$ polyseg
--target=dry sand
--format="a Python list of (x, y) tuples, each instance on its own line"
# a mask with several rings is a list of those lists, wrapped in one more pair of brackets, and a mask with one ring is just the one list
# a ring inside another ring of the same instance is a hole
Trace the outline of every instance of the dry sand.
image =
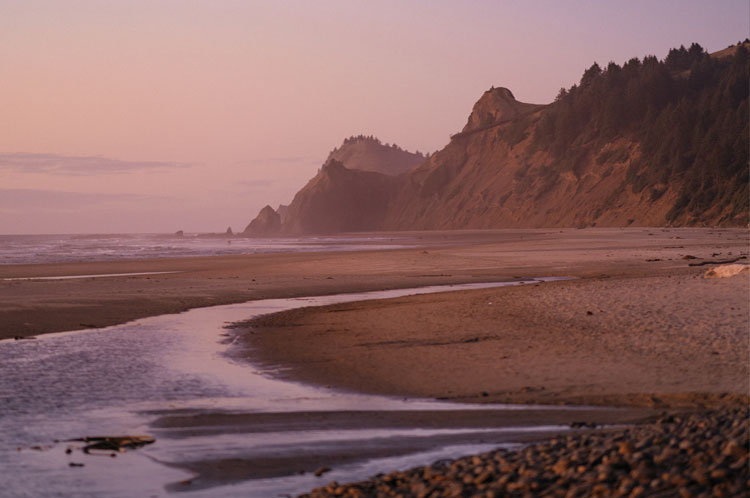
[(740, 277), (720, 280), (706, 280), (693, 273), (664, 277), (597, 278), (445, 294), (436, 294), (296, 310), (254, 320), (251, 341), (257, 348), (257, 355), (271, 368), (282, 363), (287, 376), (358, 391), (470, 401), (537, 403), (672, 405), (714, 402), (728, 393), (748, 393), (748, 279)]

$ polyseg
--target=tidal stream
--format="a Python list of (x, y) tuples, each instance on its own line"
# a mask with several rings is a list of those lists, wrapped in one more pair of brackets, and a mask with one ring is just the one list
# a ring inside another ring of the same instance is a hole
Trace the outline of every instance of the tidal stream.
[[(531, 407), (493, 405), (473, 406), (451, 403), (353, 394), (282, 380), (233, 354), (228, 325), (260, 315), (295, 308), (426, 293), (515, 285), (519, 282), (442, 286), (294, 299), (275, 299), (196, 309), (179, 314), (157, 316), (102, 329), (51, 334), (28, 340), (0, 342), (0, 497), (162, 497), (185, 493), (188, 497), (271, 497), (299, 493), (329, 482), (363, 479), (374, 474), (514, 444), (505, 439), (506, 433), (562, 431), (563, 426), (493, 427), (457, 427), (454, 422), (421, 427), (417, 418), (390, 423), (386, 414), (396, 412), (444, 412), (447, 421), (452, 411), (527, 409)], [(77, 444), (64, 441), (85, 436), (149, 434), (158, 438), (153, 445), (112, 456), (83, 454)], [(245, 470), (195, 479), (191, 471), (200, 462), (245, 461)], [(326, 455), (338, 463), (323, 477), (299, 473), (294, 464)], [(210, 414), (226, 416), (226, 421), (220, 424), (194, 422)], [(311, 413), (323, 414), (334, 422), (320, 423)], [(358, 423), (360, 413), (369, 413), (368, 422)], [(234, 417), (244, 417), (242, 424), (234, 424)], [(268, 462), (276, 462), (272, 469), (263, 467)]]

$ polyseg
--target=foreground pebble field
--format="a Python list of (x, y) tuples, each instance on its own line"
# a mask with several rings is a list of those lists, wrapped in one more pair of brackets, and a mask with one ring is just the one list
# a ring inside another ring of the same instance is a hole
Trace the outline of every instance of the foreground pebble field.
[(308, 498), (341, 496), (358, 497), (486, 497), (515, 496), (583, 497), (590, 496), (711, 497), (748, 496), (750, 485), (748, 424), (750, 411), (747, 407), (680, 415), (665, 415), (653, 423), (617, 430), (589, 431), (530, 445), (519, 451), (498, 451), (377, 476), (367, 481), (347, 484), (331, 483), (302, 496)]

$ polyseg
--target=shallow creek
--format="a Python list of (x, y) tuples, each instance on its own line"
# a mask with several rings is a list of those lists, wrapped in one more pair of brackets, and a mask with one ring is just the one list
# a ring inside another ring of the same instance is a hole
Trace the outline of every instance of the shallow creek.
[[(0, 497), (157, 497), (184, 493), (191, 497), (272, 497), (298, 493), (332, 481), (360, 480), (374, 474), (515, 444), (509, 433), (563, 431), (564, 426), (484, 427), (477, 423), (456, 423), (453, 413), (492, 409), (498, 411), (546, 408), (495, 405), (471, 406), (427, 400), (408, 400), (353, 394), (281, 380), (234, 356), (227, 325), (259, 315), (295, 308), (426, 293), (520, 284), (520, 282), (441, 286), (306, 298), (266, 300), (191, 310), (185, 313), (153, 317), (103, 329), (51, 334), (30, 340), (0, 342)], [(155, 444), (116, 455), (88, 455), (67, 440), (84, 436), (150, 434), (158, 438)], [(194, 479), (198, 462), (246, 462), (230, 473), (220, 468), (211, 476)], [(299, 473), (299, 466), (325, 456), (335, 464), (323, 477)], [(438, 414), (427, 427), (420, 422), (422, 413)], [(216, 414), (225, 417), (217, 425)], [(410, 412), (416, 416), (393, 416)]]

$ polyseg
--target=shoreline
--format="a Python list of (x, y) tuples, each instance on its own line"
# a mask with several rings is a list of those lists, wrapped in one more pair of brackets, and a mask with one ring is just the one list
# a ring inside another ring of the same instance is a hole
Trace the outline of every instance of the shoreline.
[[(374, 435), (368, 439), (339, 439), (310, 451), (301, 451), (297, 454), (250, 454), (228, 458), (201, 458), (169, 465), (193, 473), (195, 477), (167, 485), (170, 491), (190, 491), (256, 479), (292, 478), (306, 475), (310, 485), (327, 482), (331, 475), (318, 469), (340, 470), (350, 476), (358, 465), (389, 458), (408, 456), (419, 458), (420, 453), (438, 450), (455, 445), (476, 447), (531, 443), (562, 435), (589, 432), (591, 428), (569, 429), (569, 425), (581, 423), (615, 426), (653, 420), (659, 415), (650, 410), (639, 408), (628, 409), (586, 408), (577, 409), (520, 407), (509, 410), (489, 407), (485, 409), (415, 410), (354, 410), (301, 412), (245, 413), (206, 412), (187, 415), (178, 414), (161, 416), (152, 425), (154, 432), (175, 430), (182, 431), (190, 437), (232, 433), (239, 438), (265, 431), (274, 431), (280, 426), (298, 433), (335, 431), (340, 433), (369, 431)], [(375, 436), (379, 430), (392, 433), (395, 437)], [(432, 432), (428, 436), (409, 433)], [(598, 430), (612, 431), (609, 427)]]
[[(707, 261), (717, 258), (711, 254), (747, 251), (747, 232), (743, 229), (649, 228), (601, 229), (528, 229), (416, 232), (394, 232), (401, 242), (413, 244), (414, 248), (367, 251), (262, 254), (100, 262), (23, 265), (0, 265), (0, 338), (26, 337), (45, 333), (104, 327), (148, 316), (185, 311), (192, 308), (270, 298), (295, 297), (448, 284), (513, 280), (518, 277), (565, 276), (588, 278), (604, 274), (616, 276), (668, 273), (687, 269), (688, 262), (680, 259), (688, 255)], [(169, 274), (120, 276), (59, 280), (2, 280), (9, 278), (24, 278), (146, 272), (178, 272)]]
[[(747, 252), (748, 236), (745, 230), (691, 229), (588, 229), (563, 231), (493, 231), (471, 240), (457, 238), (446, 244), (436, 232), (420, 248), (349, 253), (282, 254), (0, 268), (0, 278), (14, 278), (28, 272), (40, 276), (174, 270), (180, 273), (56, 280), (0, 282), (0, 333), (10, 336), (20, 322), (28, 330), (51, 332), (113, 323), (195, 307), (275, 297), (291, 297), (469, 282), (510, 281), (521, 277), (568, 276), (578, 280), (413, 296), (300, 309), (258, 318), (249, 334), (236, 327), (232, 335), (244, 335), (251, 358), (271, 373), (283, 364), (288, 379), (357, 392), (444, 399), (463, 403), (599, 404), (590, 415), (549, 413), (553, 422), (649, 422), (656, 412), (693, 412), (706, 417), (710, 406), (747, 405), (747, 352), (748, 275), (722, 279), (702, 279), (714, 260)], [(248, 456), (231, 461), (195, 460), (180, 466), (197, 473), (198, 477), (171, 485), (170, 490), (198, 489), (238, 481), (257, 465), (261, 476), (276, 464)], [(189, 420), (164, 414), (155, 423), (167, 429), (226, 434), (258, 431), (257, 415), (244, 413), (229, 421), (225, 413), (206, 412)], [(302, 470), (312, 474), (320, 461), (311, 458), (283, 463), (285, 475)], [(476, 413), (459, 417), (459, 422), (478, 417), (474, 424), (501, 423), (497, 415)], [(343, 450), (329, 455), (332, 468), (358, 457)], [(334, 417), (322, 426), (335, 431), (340, 420)], [(278, 424), (285, 415), (270, 412), (269, 423)], [(378, 424), (378, 414), (356, 424)], [(717, 334), (717, 341), (706, 341), (709, 329)], [(641, 391), (630, 389), (625, 381), (642, 385)], [(694, 261), (710, 263), (701, 267), (689, 266)]]

